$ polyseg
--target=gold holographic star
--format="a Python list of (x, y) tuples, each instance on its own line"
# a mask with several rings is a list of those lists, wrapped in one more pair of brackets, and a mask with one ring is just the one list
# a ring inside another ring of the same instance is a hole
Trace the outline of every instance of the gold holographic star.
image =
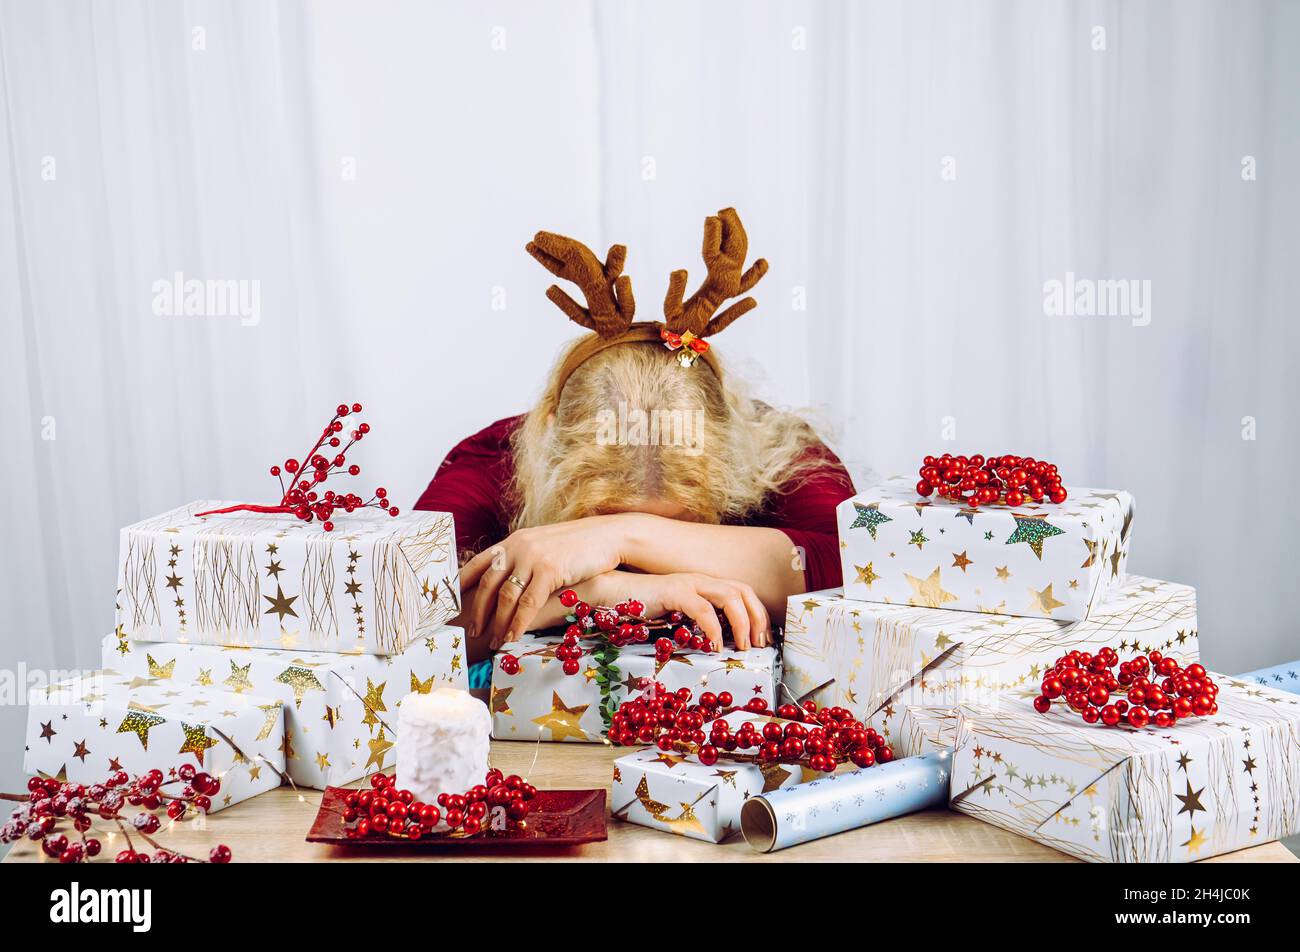
[(305, 693), (309, 691), (322, 691), (326, 690), (315, 674), (308, 668), (298, 665), (291, 665), (273, 679), (278, 683), (290, 686), (294, 695), (295, 709), (300, 709), (301, 702)]
[(209, 737), (206, 733), (205, 725), (192, 725), (182, 722), (181, 726), (185, 736), (184, 742), (177, 754), (190, 753), (194, 754), (200, 766), (204, 766), (204, 752), (217, 744), (217, 739)]
[(557, 692), (553, 692), (552, 711), (533, 719), (533, 723), (551, 731), (551, 740), (560, 741), (569, 736), (579, 740), (587, 740), (587, 735), (578, 722), (591, 705), (580, 705), (570, 708), (564, 704)]
[(942, 589), (940, 569), (937, 565), (935, 570), (924, 580), (905, 573), (905, 577), (913, 589), (913, 595), (909, 600), (909, 604), (917, 607), (940, 608), (947, 602), (957, 600), (956, 596)]

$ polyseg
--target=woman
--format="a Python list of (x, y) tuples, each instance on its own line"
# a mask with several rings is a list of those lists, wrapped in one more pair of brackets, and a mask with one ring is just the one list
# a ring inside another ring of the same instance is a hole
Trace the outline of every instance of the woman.
[(694, 618), (716, 647), (722, 647), (718, 611), (726, 617), (738, 648), (771, 644), (771, 620), (781, 621), (788, 595), (841, 584), (834, 507), (854, 491), (845, 468), (800, 418), (750, 399), (728, 378), (705, 340), (757, 305), (750, 296), (717, 313), (722, 303), (751, 289), (768, 269), (762, 258), (743, 273), (747, 237), (733, 208), (705, 222), (704, 256), (708, 271), (700, 290), (684, 301), (686, 271), (671, 275), (664, 324), (635, 322), (630, 279), (621, 272), (627, 250), (616, 244), (602, 264), (589, 249), (574, 240), (541, 231), (526, 249), (550, 271), (577, 284), (587, 299), (583, 308), (555, 285), (546, 293), (571, 319), (594, 332), (571, 344), (552, 371), (542, 400), (526, 415), (498, 421), (454, 447), (415, 506), (454, 513), (462, 559), (463, 615), (471, 659), (477, 660), (528, 630), (557, 624), (567, 612), (559, 603), (558, 592), (571, 587), (589, 604), (611, 605), (633, 596), (644, 603), (649, 616), (677, 609)]

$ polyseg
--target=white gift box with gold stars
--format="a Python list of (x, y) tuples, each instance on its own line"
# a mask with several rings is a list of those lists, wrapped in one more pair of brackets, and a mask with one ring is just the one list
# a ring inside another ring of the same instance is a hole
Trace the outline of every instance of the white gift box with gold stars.
[[(866, 602), (844, 598), (837, 589), (791, 597), (788, 601), (783, 652), (784, 682), (799, 699), (810, 697), (823, 706), (842, 705), (896, 743), (897, 720), (905, 704), (948, 705), (999, 697), (1030, 698), (1036, 695), (1044, 671), (1069, 650), (1094, 651), (1110, 645), (1122, 655), (1159, 649), (1184, 665), (1198, 660), (1196, 593), (1193, 587), (1131, 575), (1088, 619), (1072, 622)], [(920, 753), (904, 744), (895, 753)]]
[(773, 707), (781, 660), (775, 648), (729, 649), (711, 653), (678, 649), (665, 664), (656, 660), (652, 643), (617, 649), (606, 646), (588, 653), (582, 660), (582, 669), (576, 675), (565, 675), (555, 653), (562, 636), (538, 634), (504, 645), (500, 652), (513, 654), (520, 662), (518, 673), (509, 676), (494, 660), (489, 705), (493, 720), (492, 737), (503, 740), (603, 742), (611, 714), (618, 704), (639, 692), (636, 684), (646, 677), (672, 690), (688, 687), (697, 695), (705, 691), (730, 691), (737, 706), (761, 696)]
[(1022, 701), (1002, 705), (996, 711), (959, 708), (952, 768), (951, 808), (1093, 862), (1176, 862), (1196, 860), (1300, 833), (1300, 697), (1216, 674), (1218, 714), (1181, 720), (1173, 728), (1117, 729), (1087, 724), (1059, 703), (1043, 716)]
[[(725, 753), (712, 767), (700, 763), (696, 758), (646, 747), (614, 761), (611, 811), (616, 818), (667, 832), (716, 843), (739, 831), (741, 807), (748, 798), (801, 782), (804, 772), (798, 765), (760, 764), (727, 761)], [(782, 723), (778, 718), (734, 712), (723, 718), (736, 730), (746, 720), (760, 725), (770, 720)]]
[(170, 780), (185, 763), (221, 779), (221, 789), (212, 799), (211, 813), (281, 785), (285, 763), (283, 751), (284, 721), (281, 701), (248, 694), (235, 695), (216, 688), (176, 685), (166, 680), (102, 671), (30, 691), (24, 769), (30, 774), (42, 774), (84, 784), (100, 782), (119, 769), (135, 777), (157, 768)]
[(1031, 503), (1014, 508), (999, 504), (973, 508), (938, 497), (923, 498), (915, 492), (914, 481), (896, 476), (838, 505), (837, 512), (845, 597), (872, 602), (1070, 620), (1085, 619), (1125, 578), (1134, 507), (1133, 497), (1122, 491), (1069, 488), (1064, 504)]
[(397, 703), (410, 691), (425, 693), (442, 686), (468, 687), (462, 630), (448, 625), (411, 644), (402, 654), (385, 656), (133, 641), (111, 634), (103, 642), (103, 667), (187, 690), (196, 685), (282, 701), (285, 712), (284, 754), (289, 775), (296, 785), (321, 789), (345, 784), (393, 765)]
[(200, 517), (194, 514), (231, 505), (220, 501), (199, 501), (121, 529), (118, 576), (117, 625), (128, 637), (139, 640), (378, 654), (399, 654), (406, 645), (431, 634), (459, 612), (459, 583), (453, 517), (447, 513), (419, 512), (393, 517), (370, 508), (338, 515), (333, 532), (286, 514), (235, 513)]

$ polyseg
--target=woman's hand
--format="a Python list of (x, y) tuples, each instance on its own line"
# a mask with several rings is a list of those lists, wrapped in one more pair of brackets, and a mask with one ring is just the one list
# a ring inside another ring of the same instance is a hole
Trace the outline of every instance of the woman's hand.
[(471, 559), (460, 572), (460, 583), (468, 606), (471, 589), (473, 601), (466, 618), (469, 638), (488, 636), (492, 650), (530, 630), (553, 593), (618, 568), (622, 558), (624, 515), (616, 514), (590, 517), (557, 524), (520, 530)]
[(662, 575), (615, 572), (592, 581), (602, 586), (610, 585), (623, 588), (615, 600), (634, 596), (644, 603), (647, 616), (658, 616), (673, 611), (680, 611), (692, 618), (717, 650), (723, 648), (719, 612), (728, 619), (737, 650), (745, 650), (751, 647), (765, 647), (773, 643), (768, 613), (752, 586), (742, 581), (716, 578), (698, 573), (677, 573)]

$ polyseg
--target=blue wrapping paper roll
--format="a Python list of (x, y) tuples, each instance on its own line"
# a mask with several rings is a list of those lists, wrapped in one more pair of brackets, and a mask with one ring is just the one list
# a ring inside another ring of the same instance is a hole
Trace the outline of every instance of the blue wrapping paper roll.
[(1239, 680), (1246, 681), (1286, 692), (1300, 694), (1300, 661), (1295, 661), (1245, 673), (1237, 676)]
[(750, 846), (761, 852), (768, 852), (930, 808), (948, 804), (951, 751), (943, 751), (902, 759), (865, 769), (829, 776), (750, 798), (741, 810), (741, 829)]

